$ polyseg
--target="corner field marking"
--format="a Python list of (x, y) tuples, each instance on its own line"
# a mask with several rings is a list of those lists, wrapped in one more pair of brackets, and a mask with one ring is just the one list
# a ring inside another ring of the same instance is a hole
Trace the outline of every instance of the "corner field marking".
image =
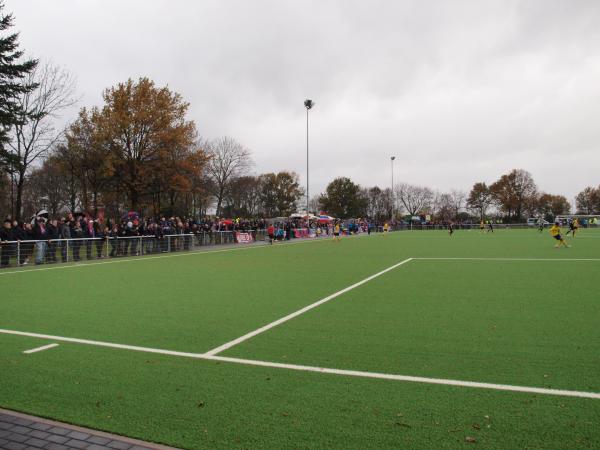
[(205, 356), (213, 356), (255, 336), (275, 327), (296, 317), (329, 301), (362, 285), (390, 271), (411, 261), (414, 258), (408, 258), (383, 270), (347, 287), (309, 305), (268, 324), (244, 335), (238, 338), (206, 352)]
[(504, 257), (415, 257), (411, 259), (418, 260), (463, 260), (486, 261), (543, 261), (554, 262), (585, 261), (600, 261), (600, 258), (522, 258), (514, 257), (516, 258)]
[[(330, 242), (329, 238), (316, 238), (292, 242), (278, 243), (272, 246), (265, 243), (264, 245), (251, 245), (244, 247), (229, 248), (214, 250), (198, 250), (178, 253), (170, 255), (161, 255), (137, 257), (126, 257), (123, 259), (113, 259), (106, 261), (97, 261), (77, 263), (65, 263), (65, 265), (58, 266), (16, 270), (10, 271), (0, 271), (0, 276), (4, 275), (33, 272), (51, 270), (55, 270), (73, 268), (80, 268), (90, 266), (148, 260), (188, 256), (193, 256), (201, 254), (208, 254), (246, 250), (261, 248), (276, 248), (280, 246), (285, 246), (318, 242)], [(368, 236), (364, 234), (348, 236), (344, 238), (358, 238)], [(234, 244), (237, 245), (245, 245), (243, 244)]]
[(366, 378), (440, 385), (475, 388), (559, 396), (595, 399), (600, 399), (600, 393), (511, 385), (445, 379), (411, 376), (351, 370), (336, 369), (321, 367), (252, 360), (228, 357), (174, 351), (91, 340), (41, 334), (12, 330), (0, 329), (0, 333), (5, 334), (23, 336), (96, 346), (129, 350), (150, 353), (212, 361), (218, 361), (237, 364), (319, 373)]
[(51, 344), (50, 344), (36, 348), (24, 351), (22, 352), (25, 354), (30, 354), (42, 351), (53, 348), (59, 346), (59, 344), (55, 343)]

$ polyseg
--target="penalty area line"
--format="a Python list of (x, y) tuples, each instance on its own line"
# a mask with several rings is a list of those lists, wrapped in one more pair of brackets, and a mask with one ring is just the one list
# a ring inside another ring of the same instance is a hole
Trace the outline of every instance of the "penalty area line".
[(374, 279), (411, 261), (414, 258), (408, 258), (362, 280), (332, 294), (305, 307), (259, 328), (231, 341), (206, 352), (205, 355), (209, 356), (213, 356), (271, 329), (321, 305)]
[(113, 348), (173, 356), (228, 363), (316, 373), (395, 381), (461, 387), (485, 389), (514, 392), (594, 399), (600, 399), (600, 393), (580, 391), (501, 384), (425, 377), (362, 371), (338, 369), (321, 367), (253, 360), (220, 356), (194, 353), (189, 353), (99, 341), (42, 334), (12, 330), (0, 329), (0, 333), (74, 343)]

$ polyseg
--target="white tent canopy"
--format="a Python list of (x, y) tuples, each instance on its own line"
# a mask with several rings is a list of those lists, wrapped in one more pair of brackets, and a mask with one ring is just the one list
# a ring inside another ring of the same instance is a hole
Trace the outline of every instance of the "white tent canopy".
[(290, 218), (301, 218), (303, 219), (314, 220), (318, 219), (318, 217), (314, 215), (310, 214), (300, 213), (294, 213), (290, 215)]

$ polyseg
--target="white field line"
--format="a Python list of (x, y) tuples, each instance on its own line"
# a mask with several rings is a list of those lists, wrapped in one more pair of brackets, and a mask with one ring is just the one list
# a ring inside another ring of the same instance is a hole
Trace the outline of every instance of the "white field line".
[(431, 384), (507, 391), (561, 396), (600, 399), (600, 393), (544, 388), (468, 381), (402, 375), (339, 369), (300, 365), (279, 363), (218, 356), (210, 356), (205, 358), (219, 361), (249, 365), (312, 372), (358, 377)]
[(154, 353), (175, 356), (195, 358), (203, 358), (202, 354), (183, 352), (174, 351), (144, 347), (128, 345), (92, 340), (66, 337), (43, 334), (18, 331), (14, 330), (0, 329), (0, 334), (5, 334), (23, 336), (37, 338), (73, 343), (120, 349), (150, 353)]
[(372, 280), (411, 261), (413, 258), (408, 258), (383, 270), (347, 287), (309, 305), (257, 329), (220, 346), (206, 352), (205, 355), (209, 356), (213, 356), (253, 337), (273, 328), (323, 304)]
[[(308, 243), (321, 242), (330, 242), (330, 239), (324, 237), (320, 238), (308, 239), (297, 241), (284, 243), (280, 242), (270, 246), (266, 243), (262, 245), (249, 245), (244, 247), (240, 247), (212, 250), (201, 250), (191, 251), (167, 255), (163, 255), (136, 257), (125, 257), (122, 259), (113, 259), (106, 261), (97, 261), (81, 263), (66, 263), (65, 265), (28, 269), (25, 268), (11, 271), (0, 271), (0, 276), (4, 275), (33, 272), (41, 271), (65, 269), (72, 268), (80, 268), (90, 266), (148, 260), (199, 255), (246, 250), (261, 248), (276, 248), (283, 245), (285, 246)], [(366, 237), (368, 234), (358, 234), (360, 235), (346, 236), (343, 238), (355, 238)], [(243, 244), (235, 244), (242, 246)]]
[(42, 351), (53, 348), (59, 346), (59, 344), (55, 343), (51, 344), (50, 344), (32, 349), (24, 351), (22, 352), (25, 354), (30, 354)]
[(253, 360), (193, 353), (182, 352), (105, 342), (26, 332), (12, 330), (0, 329), (0, 333), (5, 334), (47, 339), (58, 341), (144, 352), (172, 356), (184, 357), (203, 360), (217, 361), (238, 364), (319, 373), (375, 379), (453, 386), (539, 394), (596, 399), (600, 399), (600, 393), (511, 385), (433, 378), (350, 370), (335, 369), (329, 368)]
[(411, 259), (418, 260), (463, 260), (486, 261), (539, 261), (558, 262), (587, 261), (600, 261), (600, 258), (525, 258), (493, 257), (414, 257)]

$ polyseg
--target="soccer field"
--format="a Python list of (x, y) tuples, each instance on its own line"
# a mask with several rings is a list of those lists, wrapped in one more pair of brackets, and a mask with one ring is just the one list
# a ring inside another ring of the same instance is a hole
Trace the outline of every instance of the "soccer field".
[[(556, 249), (548, 233), (535, 230), (499, 230), (492, 234), (458, 230), (452, 237), (440, 231), (418, 231), (346, 238), (339, 242), (323, 240), (26, 269), (0, 271), (0, 407), (184, 448), (461, 448), (468, 444), (484, 448), (598, 448), (600, 444), (600, 280), (600, 230), (582, 230), (569, 248)], [(32, 353), (22, 352), (55, 343), (59, 346)]]

